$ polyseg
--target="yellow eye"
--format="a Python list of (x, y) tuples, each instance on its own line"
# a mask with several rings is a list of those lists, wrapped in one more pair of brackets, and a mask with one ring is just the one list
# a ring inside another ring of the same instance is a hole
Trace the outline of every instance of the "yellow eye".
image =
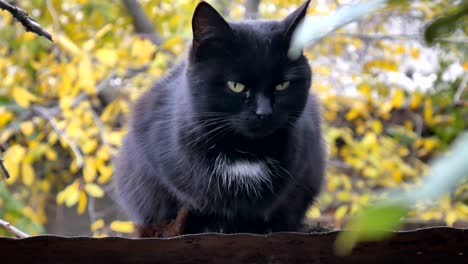
[(228, 81), (227, 83), (230, 89), (235, 92), (238, 93), (242, 92), (243, 90), (244, 92), (245, 87), (246, 86), (242, 84), (237, 82)]
[(275, 88), (276, 91), (282, 91), (289, 87), (290, 82), (288, 81), (284, 82), (282, 84), (278, 84)]

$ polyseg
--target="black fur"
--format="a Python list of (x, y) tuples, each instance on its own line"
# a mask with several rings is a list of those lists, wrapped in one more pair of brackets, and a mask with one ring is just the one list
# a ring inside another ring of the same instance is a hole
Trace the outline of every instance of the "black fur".
[[(125, 138), (115, 166), (115, 176), (120, 203), (134, 221), (141, 225), (155, 224), (167, 219), (174, 219), (181, 205), (188, 205), (190, 210), (185, 233), (196, 233), (208, 231), (221, 232), (247, 232), (262, 233), (274, 231), (297, 231), (301, 226), (306, 210), (319, 192), (323, 179), (326, 155), (322, 138), (318, 103), (314, 95), (309, 93), (311, 82), (311, 70), (305, 57), (292, 61), (286, 56), (292, 32), (303, 18), (309, 1), (304, 5), (282, 21), (252, 21), (228, 23), (210, 6), (204, 1), (197, 6), (192, 22), (194, 37), (187, 59), (175, 67), (149, 91), (142, 96), (135, 104), (128, 134)], [(261, 161), (267, 163), (269, 180), (259, 183), (255, 189), (250, 189), (239, 183), (230, 185), (223, 183), (222, 177), (213, 171), (220, 152), (230, 160)], [(246, 92), (235, 93), (227, 87), (228, 80), (245, 84)], [(275, 86), (289, 80), (291, 85), (284, 91), (275, 92)]]

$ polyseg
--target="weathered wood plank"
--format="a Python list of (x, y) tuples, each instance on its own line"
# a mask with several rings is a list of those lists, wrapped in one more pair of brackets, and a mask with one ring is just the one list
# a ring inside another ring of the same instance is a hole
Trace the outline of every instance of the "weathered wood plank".
[(344, 263), (416, 263), (468, 263), (468, 229), (442, 228), (431, 228), (407, 232), (396, 232), (392, 238), (383, 242), (363, 244), (356, 248), (350, 256), (344, 257), (334, 256), (333, 245), (338, 232), (308, 234), (302, 233), (277, 233), (265, 236), (246, 234), (235, 234), (231, 235), (213, 234), (189, 235), (168, 239), (154, 239), (96, 238), (76, 237), (69, 238), (53, 236), (40, 236), (22, 239), (0, 238), (0, 263)]

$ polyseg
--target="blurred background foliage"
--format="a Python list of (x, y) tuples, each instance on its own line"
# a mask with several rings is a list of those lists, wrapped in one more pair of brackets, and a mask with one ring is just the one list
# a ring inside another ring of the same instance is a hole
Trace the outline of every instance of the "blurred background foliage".
[[(191, 37), (191, 16), (198, 1), (132, 0), (91, 1), (87, 0), (32, 0), (28, 1), (8, 1), (23, 8), (54, 36), (54, 43), (23, 30), (8, 12), (0, 11), (0, 144), (8, 144), (9, 148), (4, 155), (4, 163), (11, 176), (9, 180), (0, 181), (0, 217), (30, 234), (53, 233), (65, 235), (124, 235), (132, 232), (132, 225), (113, 202), (112, 161), (125, 134), (131, 103), (172, 65), (182, 58)], [(310, 220), (340, 227), (349, 216), (376, 198), (382, 190), (418, 185), (429, 159), (444, 151), (456, 136), (468, 127), (468, 96), (466, 91), (468, 76), (466, 16), (454, 24), (457, 28), (435, 43), (431, 40), (440, 30), (429, 36), (423, 34), (423, 29), (429, 21), (451, 12), (460, 1), (430, 1), (416, 0), (384, 10), (361, 21), (350, 24), (306, 51), (314, 72), (313, 89), (321, 98), (325, 133), (330, 152), (326, 183), (318, 202), (310, 208), (307, 216)], [(436, 203), (418, 205), (406, 220), (410, 223), (468, 226), (468, 182)], [(229, 19), (258, 18), (282, 18), (300, 4), (302, 0), (211, 0), (212, 4)], [(337, 0), (312, 0), (309, 15), (325, 15), (349, 1)], [(146, 16), (139, 16), (135, 3), (139, 3)], [(137, 22), (143, 18), (151, 22), (144, 28)], [(424, 38), (433, 45), (425, 45)]]

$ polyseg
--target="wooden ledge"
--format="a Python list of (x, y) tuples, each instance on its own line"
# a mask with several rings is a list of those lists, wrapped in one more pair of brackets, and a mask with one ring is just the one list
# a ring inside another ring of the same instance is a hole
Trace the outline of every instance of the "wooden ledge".
[(410, 231), (397, 232), (388, 240), (380, 242), (360, 244), (348, 257), (339, 257), (334, 254), (333, 247), (338, 231), (323, 233), (276, 233), (268, 235), (238, 234), (210, 234), (188, 235), (166, 239), (149, 238), (145, 239), (132, 239), (112, 237), (104, 238), (46, 236), (39, 236), (21, 239), (0, 238), (0, 263), (185, 263), (323, 263), (425, 263), (468, 263), (468, 229), (461, 229), (442, 227), (437, 227)]

